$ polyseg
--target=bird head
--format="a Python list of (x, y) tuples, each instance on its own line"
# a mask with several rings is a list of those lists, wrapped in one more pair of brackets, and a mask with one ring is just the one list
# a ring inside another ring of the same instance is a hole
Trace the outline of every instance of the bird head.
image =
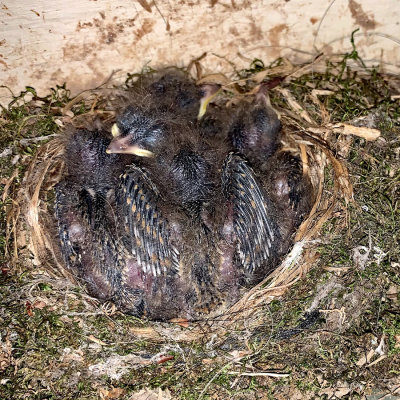
[(99, 193), (105, 196), (109, 191), (115, 187), (119, 175), (130, 162), (130, 158), (119, 154), (106, 154), (106, 149), (110, 142), (109, 136), (106, 130), (98, 130), (76, 129), (68, 137), (68, 141), (65, 147), (65, 163), (70, 182), (91, 193)]
[(269, 158), (277, 149), (279, 145), (281, 132), (281, 123), (276, 113), (269, 104), (269, 99), (263, 86), (261, 86), (252, 103), (250, 104), (243, 102), (239, 106), (237, 114), (229, 130), (229, 136), (233, 146), (244, 155), (250, 159), (258, 161), (263, 161)]
[(152, 99), (156, 102), (159, 109), (166, 111), (173, 112), (186, 117), (190, 120), (195, 118), (196, 114), (202, 94), (201, 90), (188, 75), (181, 71), (173, 69), (167, 69), (162, 74), (159, 79), (150, 85), (148, 90)]
[(129, 154), (141, 157), (152, 157), (156, 149), (165, 136), (165, 128), (163, 123), (156, 117), (152, 115), (151, 111), (146, 112), (139, 108), (129, 105), (117, 120), (112, 129), (113, 139), (105, 152), (111, 154), (115, 153), (120, 154)]

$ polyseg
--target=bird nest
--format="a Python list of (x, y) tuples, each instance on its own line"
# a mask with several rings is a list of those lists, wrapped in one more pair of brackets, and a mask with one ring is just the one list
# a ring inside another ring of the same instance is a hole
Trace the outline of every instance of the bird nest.
[[(284, 132), (283, 148), (301, 156), (304, 173), (309, 175), (315, 192), (314, 203), (308, 218), (303, 221), (296, 234), (293, 247), (278, 267), (260, 283), (245, 293), (237, 303), (217, 317), (206, 318), (197, 322), (191, 322), (190, 329), (174, 335), (174, 340), (191, 340), (201, 335), (241, 328), (254, 329), (265, 321), (266, 315), (264, 306), (282, 294), (307, 274), (319, 257), (316, 243), (324, 224), (336, 212), (338, 205), (347, 205), (353, 199), (353, 191), (346, 165), (343, 161), (355, 135), (372, 141), (379, 135), (379, 131), (350, 125), (345, 123), (331, 124), (329, 115), (320, 98), (328, 94), (321, 90), (312, 90), (311, 100), (318, 111), (321, 120), (316, 120), (283, 84), (270, 90), (272, 103), (280, 116)], [(26, 244), (35, 267), (44, 270), (56, 280), (75, 279), (65, 267), (60, 249), (53, 207), (54, 194), (53, 189), (61, 178), (64, 166), (63, 162), (64, 142), (62, 132), (39, 148), (27, 167), (21, 187), (14, 195), (12, 207), (8, 215), (7, 250), (13, 257), (16, 264), (19, 259), (21, 244)], [(200, 61), (196, 60), (187, 69), (201, 83), (208, 82), (222, 85), (222, 93), (216, 101), (230, 108), (238, 100), (255, 93), (260, 82), (273, 80), (277, 76), (285, 76), (285, 83), (326, 65), (326, 60), (321, 59), (316, 62), (301, 67), (285, 62), (269, 69), (247, 71), (244, 77), (233, 80), (221, 74), (203, 76)], [(134, 76), (130, 76), (126, 84), (116, 88), (111, 79), (99, 88), (83, 92), (61, 107), (62, 117), (55, 121), (61, 126), (71, 124), (78, 127), (96, 118), (111, 120), (115, 117), (113, 110), (113, 101), (124, 92)], [(18, 173), (14, 173), (4, 189), (6, 193)], [(115, 312), (115, 308), (102, 305), (104, 312)], [(145, 334), (156, 337), (160, 334), (146, 330)], [(177, 320), (181, 326), (187, 326), (187, 321)], [(162, 326), (163, 333), (168, 336), (168, 327)], [(347, 217), (341, 223), (347, 224)]]

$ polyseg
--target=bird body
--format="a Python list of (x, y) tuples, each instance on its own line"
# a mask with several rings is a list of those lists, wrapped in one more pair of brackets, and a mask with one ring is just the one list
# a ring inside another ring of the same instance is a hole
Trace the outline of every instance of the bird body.
[[(116, 221), (115, 190), (119, 178), (119, 174), (125, 166), (124, 158), (120, 155), (108, 155), (105, 151), (109, 142), (106, 131), (97, 131), (79, 130), (70, 135), (65, 151), (65, 155), (67, 174), (61, 182), (56, 186), (56, 212), (63, 252), (68, 266), (76, 275), (85, 281), (90, 292), (103, 300), (114, 298), (120, 279), (120, 272), (122, 268), (119, 258), (114, 255), (119, 254), (120, 247), (118, 237), (119, 233)], [(107, 267), (113, 264), (113, 268)]]
[(256, 93), (251, 103), (243, 101), (238, 105), (235, 115), (232, 119), (228, 132), (228, 136), (233, 147), (249, 162), (254, 172), (254, 178), (258, 183), (264, 200), (268, 205), (268, 216), (275, 224), (276, 239), (273, 249), (274, 258), (270, 260), (272, 265), (276, 264), (276, 260), (286, 254), (293, 242), (293, 235), (311, 208), (312, 196), (312, 187), (309, 177), (304, 174), (301, 161), (297, 156), (282, 150), (281, 138), (282, 134), (281, 123), (276, 113), (271, 107), (266, 89), (268, 85), (262, 84)]

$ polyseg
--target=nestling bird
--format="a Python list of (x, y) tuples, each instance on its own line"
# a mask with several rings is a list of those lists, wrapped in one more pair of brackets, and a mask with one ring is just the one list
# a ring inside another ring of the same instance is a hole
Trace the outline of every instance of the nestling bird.
[(123, 109), (129, 104), (142, 107), (144, 109), (150, 107), (162, 113), (169, 113), (172, 118), (178, 117), (183, 117), (186, 121), (186, 123), (195, 122), (200, 106), (201, 101), (208, 93), (205, 94), (203, 88), (196, 85), (193, 79), (186, 73), (179, 69), (170, 67), (159, 71), (154, 71), (140, 76), (128, 91)]
[(278, 257), (286, 254), (292, 242), (292, 236), (311, 208), (312, 196), (312, 187), (308, 176), (303, 174), (302, 164), (299, 158), (286, 151), (282, 151), (281, 139), (282, 133), (281, 124), (277, 114), (270, 106), (267, 91), (267, 85), (261, 85), (251, 104), (242, 102), (239, 106), (228, 133), (233, 147), (248, 161), (254, 172), (255, 179), (259, 184), (265, 200), (268, 204), (268, 215), (276, 225), (279, 238), (276, 242), (275, 253)]
[[(122, 261), (124, 250), (120, 242), (120, 232), (115, 199), (115, 193), (119, 180), (119, 175), (130, 161), (126, 156), (116, 155), (108, 155), (105, 151), (110, 141), (107, 131), (82, 129), (69, 134), (65, 150), (65, 162), (67, 172), (63, 179), (56, 187), (56, 214), (58, 222), (63, 254), (70, 269), (85, 282), (90, 293), (103, 301), (112, 299), (118, 304), (123, 283), (121, 279), (121, 272), (124, 266)], [(136, 297), (134, 293), (129, 294), (135, 298), (135, 307), (142, 308), (141, 299)]]
[[(138, 238), (145, 243), (150, 254), (140, 254), (138, 265), (157, 277), (161, 270), (159, 259), (162, 245), (174, 241), (175, 270), (180, 272), (176, 285), (186, 286), (185, 303), (180, 306), (194, 315), (195, 310), (207, 310), (220, 301), (215, 285), (218, 274), (218, 257), (215, 247), (215, 230), (210, 219), (210, 209), (215, 202), (218, 174), (218, 150), (210, 148), (209, 144), (201, 140), (200, 136), (195, 127), (178, 118), (171, 120), (167, 114), (161, 113), (156, 109), (145, 109), (138, 107), (130, 106), (121, 114), (113, 128), (114, 138), (110, 144), (107, 151), (111, 153), (128, 153), (136, 156), (135, 166), (126, 172), (121, 194), (121, 204), (128, 204), (124, 208), (123, 214), (127, 216), (130, 237), (134, 249)], [(143, 199), (138, 199), (137, 182), (144, 173), (147, 184)], [(153, 212), (165, 216), (163, 230), (153, 226), (158, 220), (153, 217)], [(143, 212), (139, 212), (144, 206), (145, 199), (148, 217), (143, 222), (144, 227), (138, 227), (137, 221), (145, 217)], [(158, 232), (155, 237), (152, 233), (154, 229)]]
[(118, 119), (112, 129), (114, 137), (107, 149), (109, 154), (128, 154), (136, 156), (136, 163), (146, 168), (149, 172), (157, 187), (164, 188), (163, 195), (171, 202), (183, 208), (188, 211), (196, 203), (206, 202), (211, 196), (214, 178), (212, 165), (215, 149), (211, 149), (210, 145), (201, 139), (197, 130), (178, 117), (173, 118), (167, 113), (163, 113), (156, 109), (146, 109), (136, 106), (128, 106)]

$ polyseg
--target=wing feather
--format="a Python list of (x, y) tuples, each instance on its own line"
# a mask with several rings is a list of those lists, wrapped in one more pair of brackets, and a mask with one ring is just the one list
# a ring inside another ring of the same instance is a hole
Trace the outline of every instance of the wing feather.
[(241, 263), (247, 272), (251, 274), (256, 273), (264, 268), (268, 265), (273, 254), (273, 249), (277, 240), (277, 232), (273, 216), (273, 212), (267, 197), (258, 183), (252, 169), (246, 161), (238, 154), (230, 153), (225, 162), (223, 176), (223, 182), (224, 190), (227, 196), (233, 203), (233, 222), (234, 230), (237, 240), (237, 251)]
[(153, 275), (155, 277), (166, 274), (179, 272), (179, 252), (173, 244), (170, 236), (170, 232), (167, 220), (162, 216), (158, 206), (159, 192), (148, 176), (145, 171), (138, 167), (133, 165), (121, 178), (120, 203), (122, 204), (124, 216), (127, 216), (127, 228), (130, 236), (129, 240), (132, 254), (137, 260), (138, 264), (145, 273)]

